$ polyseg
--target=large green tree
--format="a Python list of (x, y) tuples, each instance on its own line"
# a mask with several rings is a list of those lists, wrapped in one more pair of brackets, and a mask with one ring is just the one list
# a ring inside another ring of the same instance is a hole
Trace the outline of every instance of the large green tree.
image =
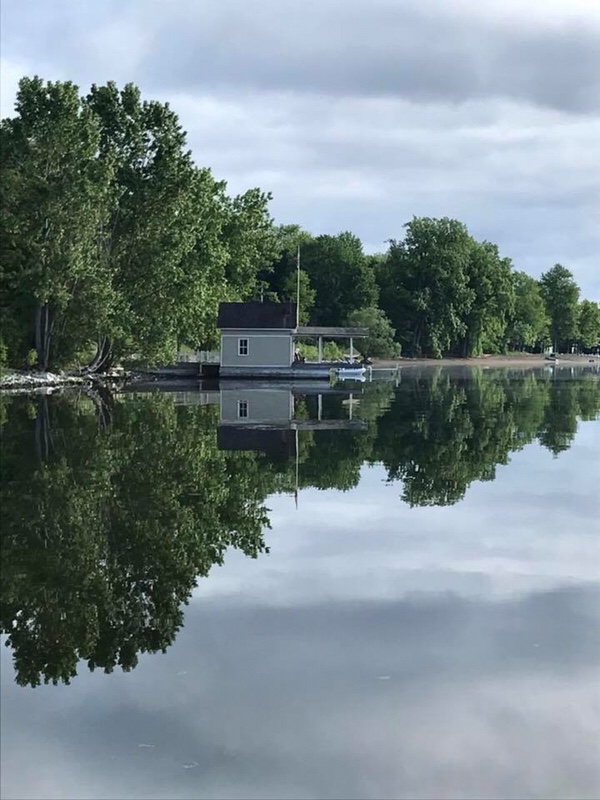
[(223, 241), (227, 250), (226, 280), (229, 291), (234, 293), (239, 299), (249, 299), (256, 294), (258, 275), (263, 271), (270, 271), (279, 251), (277, 234), (268, 210), (268, 205), (271, 195), (255, 188), (227, 200), (225, 205), (226, 217), (223, 232)]
[(173, 357), (182, 328), (188, 333), (200, 291), (209, 301), (211, 288), (219, 289), (227, 256), (220, 248), (218, 236), (224, 222), (221, 207), (223, 203), (222, 189), (207, 172), (197, 170), (186, 147), (186, 139), (177, 117), (167, 104), (142, 99), (138, 88), (129, 83), (121, 90), (112, 82), (104, 86), (92, 86), (86, 103), (101, 124), (101, 153), (111, 154), (115, 164), (115, 197), (110, 220), (104, 231), (103, 256), (117, 296), (110, 325), (100, 339), (96, 362), (101, 364), (113, 357), (134, 354), (149, 362)]
[(592, 350), (600, 347), (600, 304), (585, 299), (580, 302), (578, 313), (578, 334), (580, 347), (585, 350)]
[(500, 256), (497, 246), (489, 242), (481, 242), (472, 241), (468, 266), (468, 279), (473, 298), (471, 305), (463, 314), (465, 331), (460, 347), (460, 354), (469, 357), (478, 356), (485, 352), (498, 353), (505, 349), (507, 325), (514, 311), (514, 287), (512, 279), (512, 266), (510, 260)]
[(209, 170), (196, 167), (186, 146), (186, 135), (170, 105), (143, 99), (134, 84), (94, 86), (83, 100), (74, 84), (23, 78), (21, 82), (14, 117), (1, 122), (2, 181), (2, 257), (0, 318), (3, 334), (2, 356), (13, 364), (24, 363), (33, 350), (39, 368), (88, 361), (89, 370), (105, 369), (114, 359), (134, 356), (148, 363), (173, 359), (179, 343), (197, 346), (214, 341), (218, 301), (245, 299), (256, 295), (258, 271), (269, 269), (278, 252), (275, 232), (268, 208), (270, 196), (256, 188), (229, 198), (225, 184), (214, 179)]
[(512, 273), (515, 301), (513, 312), (510, 317), (507, 333), (507, 341), (510, 348), (520, 350), (529, 349), (547, 344), (549, 340), (549, 320), (539, 284), (534, 278), (521, 271), (516, 271)]
[(376, 305), (377, 299), (377, 287), (372, 268), (364, 253), (360, 239), (347, 231), (334, 236), (322, 235), (304, 243), (301, 249), (301, 267), (308, 274), (311, 285), (316, 293), (313, 315), (314, 322), (324, 325), (343, 325), (348, 316), (355, 310)]
[(577, 332), (579, 309), (578, 303), (580, 290), (571, 272), (561, 264), (555, 264), (551, 269), (541, 275), (540, 282), (540, 288), (550, 322), (550, 333), (554, 349), (563, 352), (568, 351), (577, 338)]
[(0, 128), (2, 181), (1, 210), (2, 284), (1, 325), (11, 363), (22, 363), (28, 351), (34, 350), (37, 367), (46, 370), (51, 363), (60, 365), (84, 350), (106, 323), (115, 298), (101, 254), (103, 246), (101, 231), (108, 221), (112, 194), (113, 153), (98, 154), (101, 138), (99, 121), (70, 82), (44, 82), (36, 77), (21, 79), (18, 90), (14, 117), (2, 120)]
[(277, 256), (268, 269), (264, 269), (259, 273), (261, 296), (269, 300), (297, 302), (299, 297), (299, 318), (301, 323), (306, 324), (309, 320), (315, 301), (316, 294), (306, 270), (298, 267), (301, 263), (305, 245), (312, 240), (312, 236), (297, 225), (279, 225), (275, 230)]
[(454, 349), (467, 333), (465, 318), (473, 306), (475, 293), (471, 284), (469, 270), (473, 247), (473, 241), (464, 225), (453, 219), (414, 218), (407, 225), (404, 240), (391, 240), (386, 260), (379, 270), (380, 288), (380, 305), (395, 327), (404, 353), (440, 357)]

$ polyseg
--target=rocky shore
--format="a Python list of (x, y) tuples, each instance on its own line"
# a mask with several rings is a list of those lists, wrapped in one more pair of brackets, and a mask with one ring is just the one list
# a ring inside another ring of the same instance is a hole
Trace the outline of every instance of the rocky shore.
[(62, 373), (11, 370), (0, 377), (0, 392), (12, 394), (21, 393), (38, 393), (49, 394), (65, 388), (77, 387), (84, 388), (102, 388), (115, 389), (133, 380), (133, 375), (123, 370), (116, 370), (100, 376), (93, 374), (77, 375)]

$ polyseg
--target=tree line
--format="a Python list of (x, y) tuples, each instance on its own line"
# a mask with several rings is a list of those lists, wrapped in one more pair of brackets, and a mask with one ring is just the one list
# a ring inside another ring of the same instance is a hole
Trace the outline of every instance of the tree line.
[(350, 232), (315, 236), (295, 225), (276, 225), (269, 214), (270, 195), (255, 187), (233, 197), (209, 169), (196, 166), (186, 145), (186, 135), (169, 104), (144, 100), (136, 86), (93, 85), (86, 96), (71, 82), (46, 82), (36, 77), (20, 80), (14, 115), (0, 124), (1, 183), (0, 188), (0, 364), (45, 368), (78, 366), (97, 371), (131, 358), (155, 364), (172, 360), (181, 345), (204, 349), (217, 345), (216, 315), (220, 300), (296, 300), (297, 253), (301, 254), (300, 299), (302, 321), (331, 325), (365, 325), (372, 331), (362, 350), (368, 356), (464, 356), (546, 348), (594, 350), (600, 342), (600, 305), (582, 298), (569, 269), (556, 263), (537, 280), (515, 268), (493, 243), (476, 241), (463, 223), (453, 219), (414, 218), (405, 225), (401, 239), (391, 239), (386, 253), (366, 254), (359, 238)]

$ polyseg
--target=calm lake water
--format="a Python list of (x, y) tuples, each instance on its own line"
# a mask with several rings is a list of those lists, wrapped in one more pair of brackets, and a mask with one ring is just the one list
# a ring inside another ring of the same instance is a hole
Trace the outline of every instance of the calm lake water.
[(397, 380), (350, 385), (297, 387), (225, 384), (193, 391), (130, 393), (112, 399), (79, 395), (2, 398), (2, 691), (1, 772), (2, 798), (595, 798), (600, 795), (600, 542), (600, 379), (598, 372), (557, 368), (537, 371), (405, 370)]

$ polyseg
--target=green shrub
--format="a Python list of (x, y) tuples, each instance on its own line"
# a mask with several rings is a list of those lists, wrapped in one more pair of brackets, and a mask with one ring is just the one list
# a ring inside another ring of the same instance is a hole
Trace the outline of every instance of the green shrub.
[[(323, 343), (322, 358), (326, 361), (337, 361), (342, 359), (345, 351), (335, 341), (328, 341)], [(318, 357), (318, 346), (300, 342), (296, 344), (296, 348), (307, 361), (317, 361)]]

